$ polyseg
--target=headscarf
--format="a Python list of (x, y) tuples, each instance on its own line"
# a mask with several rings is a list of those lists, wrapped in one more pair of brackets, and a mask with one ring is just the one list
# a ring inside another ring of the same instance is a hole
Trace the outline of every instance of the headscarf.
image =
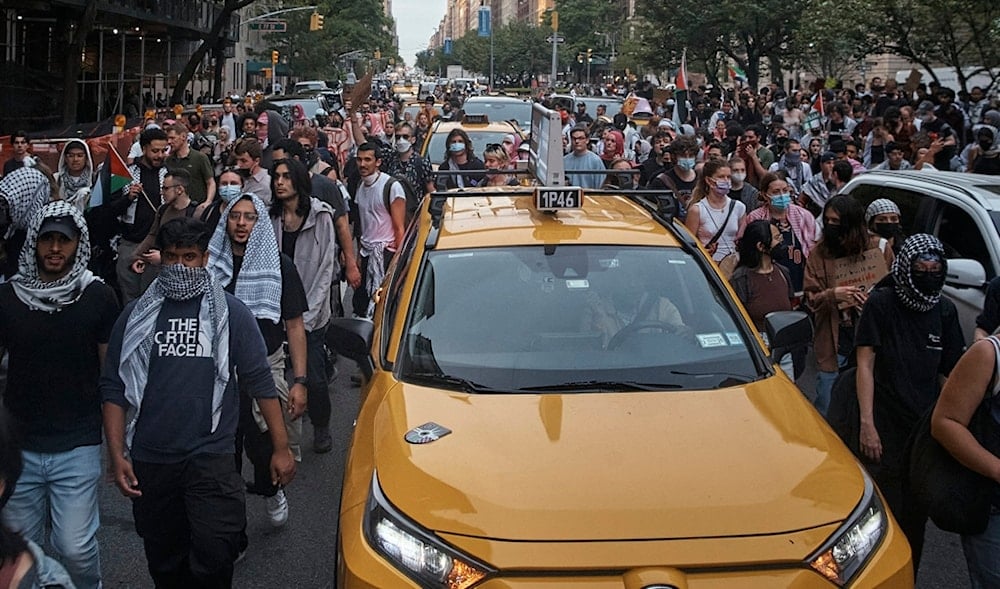
[(873, 200), (866, 209), (865, 218), (866, 225), (872, 219), (881, 214), (887, 214), (894, 213), (900, 216), (901, 212), (895, 202), (885, 198)]
[(7, 237), (15, 230), (27, 229), (27, 225), (41, 207), (51, 200), (51, 189), (48, 177), (41, 171), (32, 167), (25, 166), (17, 169), (6, 175), (0, 181), (0, 198), (4, 198), (8, 202), (11, 222)]
[(916, 234), (906, 239), (894, 260), (891, 271), (894, 285), (894, 291), (904, 306), (914, 311), (925, 312), (933, 308), (940, 300), (940, 291), (932, 295), (926, 294), (916, 288), (912, 279), (912, 265), (921, 256), (925, 254), (933, 254), (940, 258), (942, 265), (942, 272), (947, 272), (947, 264), (943, 244), (934, 236), (927, 234)]
[[(18, 264), (18, 273), (11, 278), (12, 287), (19, 300), (33, 310), (55, 313), (76, 302), (91, 283), (99, 279), (87, 267), (90, 260), (90, 246), (88, 228), (83, 216), (75, 206), (65, 201), (54, 201), (45, 205), (36, 212), (31, 221), (27, 233), (25, 244), (21, 251)], [(38, 230), (47, 218), (71, 216), (79, 231), (79, 241), (70, 271), (64, 276), (52, 282), (44, 282), (40, 279), (35, 245), (39, 237)]]
[(211, 432), (215, 432), (220, 422), (223, 396), (229, 380), (229, 310), (224, 290), (205, 267), (191, 268), (178, 264), (163, 267), (155, 280), (136, 302), (125, 326), (118, 372), (125, 388), (124, 394), (126, 399), (136, 410), (126, 429), (126, 441), (130, 448), (140, 413), (142, 401), (147, 382), (150, 361), (156, 330), (156, 321), (165, 299), (182, 301), (202, 296), (199, 312), (199, 326), (209, 326), (212, 345), (212, 357), (216, 367), (213, 391)]
[(610, 154), (604, 149), (600, 155), (601, 159), (607, 162), (622, 156), (624, 152), (625, 142), (623, 132), (616, 130), (612, 130), (608, 133), (615, 138), (616, 144), (616, 148), (614, 152)]
[(994, 157), (1000, 153), (1000, 128), (989, 124), (981, 124), (973, 127), (973, 135), (978, 138), (978, 134), (980, 130), (985, 129), (991, 133), (992, 137), (992, 143), (989, 149), (983, 151), (983, 155), (989, 157)]
[(281, 318), (281, 300), (282, 288), (280, 254), (273, 227), (269, 220), (267, 207), (258, 196), (245, 192), (241, 197), (228, 204), (222, 214), (208, 247), (209, 259), (208, 268), (219, 284), (228, 285), (232, 280), (234, 272), (232, 244), (227, 232), (227, 218), (234, 205), (244, 199), (251, 199), (259, 219), (251, 230), (245, 251), (241, 268), (237, 277), (234, 293), (251, 311), (256, 318), (269, 320), (277, 324)]
[[(89, 198), (94, 169), (93, 162), (89, 148), (84, 141), (77, 139), (69, 139), (60, 154), (58, 165), (58, 174), (59, 194), (62, 199), (73, 203), (82, 210), (86, 208)], [(82, 173), (78, 176), (71, 175), (66, 167), (65, 154), (72, 147), (83, 147), (86, 163)]]

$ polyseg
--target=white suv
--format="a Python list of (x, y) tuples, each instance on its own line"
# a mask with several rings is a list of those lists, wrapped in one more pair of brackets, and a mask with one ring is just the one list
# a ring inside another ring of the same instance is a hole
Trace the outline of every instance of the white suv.
[(854, 177), (841, 192), (854, 196), (865, 207), (876, 198), (887, 198), (895, 202), (901, 210), (901, 227), (905, 234), (928, 233), (937, 236), (944, 244), (948, 258), (947, 281), (943, 292), (956, 304), (966, 341), (971, 341), (977, 316), (982, 310), (987, 282), (1000, 274), (1000, 176), (994, 176), (938, 171), (873, 171)]

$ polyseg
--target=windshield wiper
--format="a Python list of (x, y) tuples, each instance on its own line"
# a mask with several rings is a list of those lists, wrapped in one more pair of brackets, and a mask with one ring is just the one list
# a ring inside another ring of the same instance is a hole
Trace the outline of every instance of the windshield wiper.
[(536, 386), (522, 387), (517, 390), (522, 391), (542, 392), (547, 391), (572, 391), (587, 392), (610, 391), (656, 391), (683, 388), (677, 383), (648, 383), (633, 381), (608, 381), (590, 380), (588, 381), (579, 381)]
[(740, 374), (719, 372), (711, 372), (699, 373), (671, 370), (670, 374), (682, 376), (687, 376), (697, 378), (720, 377), (724, 377), (716, 387), (724, 387), (735, 386), (749, 383), (756, 379)]
[(490, 388), (470, 380), (457, 377), (436, 372), (413, 372), (402, 375), (407, 379), (414, 379), (437, 385), (442, 384), (452, 386), (469, 393), (485, 393), (508, 392), (498, 389)]

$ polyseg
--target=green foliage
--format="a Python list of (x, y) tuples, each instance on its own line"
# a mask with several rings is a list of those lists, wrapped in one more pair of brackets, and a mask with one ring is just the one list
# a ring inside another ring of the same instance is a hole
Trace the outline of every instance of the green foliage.
[(365, 51), (365, 59), (372, 59), (375, 49), (380, 49), (383, 67), (389, 57), (399, 60), (390, 35), (391, 21), (385, 17), (381, 0), (285, 0), (284, 7), (316, 5), (319, 13), (324, 15), (324, 29), (317, 31), (308, 31), (310, 11), (293, 12), (282, 16), (288, 23), (288, 32), (267, 34), (268, 50), (278, 49), (283, 58), (287, 57), (289, 67), (293, 75), (305, 79), (334, 79), (341, 74), (340, 67), (351, 67), (347, 62), (337, 63), (337, 56), (357, 50)]

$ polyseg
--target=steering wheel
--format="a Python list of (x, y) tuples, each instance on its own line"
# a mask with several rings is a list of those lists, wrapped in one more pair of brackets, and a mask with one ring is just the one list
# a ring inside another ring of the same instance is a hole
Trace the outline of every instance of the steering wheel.
[(632, 337), (641, 331), (654, 329), (662, 331), (666, 333), (678, 333), (680, 326), (662, 321), (650, 320), (644, 321), (636, 321), (627, 325), (612, 336), (605, 349), (612, 350), (617, 349), (621, 346), (623, 342)]

